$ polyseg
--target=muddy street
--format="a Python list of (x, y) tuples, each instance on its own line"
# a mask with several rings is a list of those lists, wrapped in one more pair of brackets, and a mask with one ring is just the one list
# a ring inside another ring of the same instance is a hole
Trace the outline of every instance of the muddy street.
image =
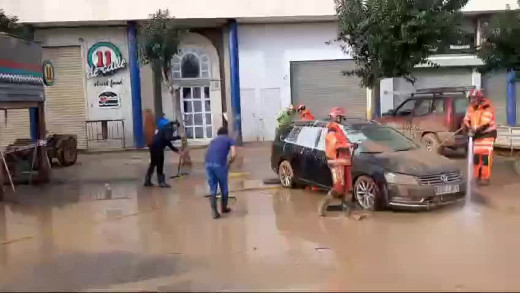
[[(193, 152), (194, 166), (189, 171), (190, 175), (168, 181), (173, 189), (145, 188), (141, 184), (147, 161), (147, 152), (131, 152), (82, 155), (77, 165), (64, 169), (54, 169), (53, 184), (38, 187), (20, 186), (16, 194), (8, 193), (7, 202), (0, 206), (0, 290), (165, 290), (459, 290), (515, 290), (520, 288), (520, 281), (516, 276), (520, 261), (516, 248), (520, 246), (520, 235), (515, 232), (520, 223), (520, 203), (514, 197), (519, 177), (511, 171), (509, 162), (496, 162), (497, 179), (491, 186), (481, 189), (469, 204), (461, 204), (426, 212), (376, 212), (359, 221), (347, 218), (340, 212), (331, 211), (328, 218), (317, 217), (316, 206), (323, 194), (300, 189), (290, 190), (262, 185), (262, 179), (273, 175), (268, 163), (269, 145), (251, 145), (241, 151), (245, 159), (237, 164), (231, 175), (232, 212), (218, 220), (212, 220), (206, 193), (205, 175), (202, 166), (202, 151)], [(168, 151), (166, 174), (175, 174), (177, 157)], [(464, 166), (464, 160), (455, 156), (454, 160)], [(109, 195), (105, 190), (108, 183), (112, 191)]]

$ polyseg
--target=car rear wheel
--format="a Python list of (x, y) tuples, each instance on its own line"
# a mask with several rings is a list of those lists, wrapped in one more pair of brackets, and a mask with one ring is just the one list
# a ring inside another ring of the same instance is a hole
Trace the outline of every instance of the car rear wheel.
[(430, 133), (423, 136), (421, 140), (422, 147), (428, 151), (437, 153), (441, 153), (442, 152), (441, 148), (440, 143), (435, 135)]
[(280, 181), (282, 186), (288, 188), (292, 188), (294, 185), (294, 173), (291, 165), (289, 161), (284, 160), (279, 166), (278, 174), (279, 174)]
[(376, 183), (371, 177), (367, 176), (360, 176), (356, 181), (354, 185), (354, 195), (357, 202), (363, 209), (372, 211), (380, 209), (380, 193)]

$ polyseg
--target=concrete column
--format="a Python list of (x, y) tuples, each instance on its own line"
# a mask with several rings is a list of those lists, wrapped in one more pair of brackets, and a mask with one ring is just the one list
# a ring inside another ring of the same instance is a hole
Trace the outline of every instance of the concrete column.
[(393, 96), (394, 87), (393, 89), (394, 82), (393, 78), (386, 78), (381, 80), (380, 91), (380, 106), (381, 114), (393, 109), (394, 109), (394, 94)]
[(141, 81), (138, 57), (137, 40), (137, 24), (134, 22), (128, 22), (127, 35), (129, 51), (129, 58), (130, 80), (131, 85), (132, 107), (133, 126), (134, 144), (136, 148), (144, 148), (144, 140), (143, 121), (141, 95)]
[(476, 70), (478, 69), (473, 69), (472, 74), (472, 85), (476, 87), (478, 89), (482, 88), (481, 87), (482, 82), (481, 81), (481, 74)]
[(507, 122), (509, 126), (516, 126), (517, 122), (516, 111), (517, 111), (516, 104), (516, 94), (515, 81), (516, 77), (515, 70), (513, 69), (509, 69), (508, 68), (506, 82), (507, 80), (507, 99), (506, 104)]

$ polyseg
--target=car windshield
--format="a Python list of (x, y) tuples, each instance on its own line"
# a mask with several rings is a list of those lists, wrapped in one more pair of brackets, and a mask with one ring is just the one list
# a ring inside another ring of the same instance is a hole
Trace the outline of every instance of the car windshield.
[(359, 144), (358, 151), (362, 153), (372, 153), (393, 152), (406, 151), (418, 148), (416, 144), (404, 136), (393, 128), (375, 125), (368, 125), (370, 126), (354, 127), (347, 127), (345, 130), (350, 141)]

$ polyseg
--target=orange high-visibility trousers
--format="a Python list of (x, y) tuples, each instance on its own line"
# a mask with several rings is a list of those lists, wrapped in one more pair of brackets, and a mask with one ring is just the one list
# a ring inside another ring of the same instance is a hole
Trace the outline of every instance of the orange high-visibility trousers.
[(332, 188), (336, 196), (341, 197), (345, 197), (345, 195), (349, 194), (352, 189), (351, 165), (340, 165), (338, 166), (330, 166), (332, 177), (332, 181), (333, 185)]
[(489, 180), (491, 176), (491, 171), (493, 159), (493, 147), (495, 138), (481, 138), (479, 139), (475, 139), (474, 144), (474, 178), (484, 180)]

